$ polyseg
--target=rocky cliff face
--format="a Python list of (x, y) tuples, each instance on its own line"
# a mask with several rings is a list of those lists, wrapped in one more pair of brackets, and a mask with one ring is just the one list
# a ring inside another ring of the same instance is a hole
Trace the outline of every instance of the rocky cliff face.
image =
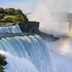
[(28, 32), (37, 33), (39, 29), (39, 22), (31, 21), (29, 21), (28, 24)]
[(26, 32), (35, 33), (39, 30), (39, 22), (33, 21), (29, 21), (27, 22), (23, 22), (19, 24), (19, 26), (22, 31), (22, 32)]

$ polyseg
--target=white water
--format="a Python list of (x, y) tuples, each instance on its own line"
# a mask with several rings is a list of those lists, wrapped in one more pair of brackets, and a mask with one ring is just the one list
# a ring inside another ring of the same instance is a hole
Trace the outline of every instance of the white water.
[[(55, 72), (50, 58), (49, 51), (47, 49), (46, 45), (45, 45), (43, 40), (37, 35), (33, 35), (27, 36), (23, 35), (25, 36), (19, 36), (11, 37), (1, 38), (0, 41), (0, 53), (4, 54), (6, 56), (7, 60), (8, 63), (6, 67), (5, 72)], [(17, 27), (11, 26), (11, 30), (10, 34), (11, 32), (15, 33), (19, 33), (21, 32), (18, 26)], [(10, 30), (9, 27), (3, 27), (3, 28), (1, 27), (2, 32), (1, 31), (2, 34), (7, 32), (8, 34)]]
[[(46, 43), (48, 47), (49, 52), (50, 50), (51, 58), (52, 62), (57, 72), (72, 72), (72, 39), (70, 38), (69, 37), (67, 42), (64, 40), (67, 38), (61, 38), (60, 40), (53, 42), (46, 42)], [(64, 41), (66, 44), (65, 46), (63, 43)], [(63, 48), (64, 47), (66, 48)]]
[(13, 25), (15, 26), (10, 26), (6, 27), (8, 26), (4, 27), (0, 27), (0, 34), (5, 33), (21, 33), (21, 31), (18, 25)]
[[(4, 50), (3, 51), (11, 53), (13, 56), (9, 56), (11, 55), (7, 56), (7, 58), (8, 64), (6, 68), (6, 71), (13, 72), (31, 72), (31, 71), (32, 69), (36, 71), (32, 71), (33, 72), (39, 72), (37, 71), (42, 72), (54, 72), (54, 70), (50, 57), (49, 53), (46, 46), (41, 38), (37, 35), (31, 36), (33, 35), (29, 36), (23, 36), (9, 37), (0, 39), (0, 50)], [(29, 68), (30, 66), (31, 64), (31, 70), (29, 69), (28, 71), (24, 71), (28, 68), (27, 67)], [(27, 62), (27, 66), (25, 68), (25, 66)]]
[(6, 56), (6, 60), (8, 63), (6, 67), (4, 68), (6, 68), (5, 71), (6, 72), (38, 72), (38, 71), (35, 67), (30, 60), (24, 58), (20, 58), (16, 56), (10, 55), (12, 54), (2, 51), (0, 51), (0, 54), (2, 54)]

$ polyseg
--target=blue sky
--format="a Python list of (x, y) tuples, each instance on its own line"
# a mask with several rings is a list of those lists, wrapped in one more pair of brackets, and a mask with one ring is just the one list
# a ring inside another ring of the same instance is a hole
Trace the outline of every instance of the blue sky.
[(0, 7), (4, 7), (4, 8), (8, 7), (9, 8), (10, 7), (15, 8), (19, 8), (23, 10), (23, 12), (27, 13), (31, 12), (35, 4), (35, 0), (0, 0)]
[(23, 10), (23, 12), (28, 13), (32, 12), (32, 10), (33, 10), (36, 5), (37, 7), (37, 3), (38, 1), (41, 2), (43, 1), (46, 5), (47, 7), (48, 8), (52, 11), (67, 11), (72, 12), (72, 0), (0, 0), (0, 7), (4, 7), (4, 8), (8, 7), (19, 8)]

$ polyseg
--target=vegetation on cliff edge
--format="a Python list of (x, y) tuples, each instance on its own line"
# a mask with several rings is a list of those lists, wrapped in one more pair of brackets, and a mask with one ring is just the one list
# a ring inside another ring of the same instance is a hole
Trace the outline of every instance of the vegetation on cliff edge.
[(9, 8), (7, 8), (3, 9), (5, 8), (0, 8), (0, 23), (1, 27), (3, 25), (10, 25), (17, 24), (21, 22), (25, 22), (29, 20), (28, 19), (26, 15), (19, 9)]

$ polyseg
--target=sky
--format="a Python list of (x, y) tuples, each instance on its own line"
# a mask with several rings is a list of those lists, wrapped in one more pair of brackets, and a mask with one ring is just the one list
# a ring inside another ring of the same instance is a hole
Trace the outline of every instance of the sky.
[(19, 8), (23, 10), (23, 12), (28, 13), (32, 12), (32, 10), (36, 7), (38, 2), (40, 1), (41, 3), (43, 1), (51, 11), (65, 11), (72, 12), (72, 0), (0, 0), (0, 7), (5, 7), (3, 8), (10, 7), (15, 8)]
[(33, 4), (34, 6), (35, 2), (34, 0), (0, 0), (0, 7), (8, 8), (12, 7), (10, 8), (14, 8), (18, 9), (19, 8), (23, 10), (23, 12), (27, 13), (31, 12), (32, 8), (33, 10)]

